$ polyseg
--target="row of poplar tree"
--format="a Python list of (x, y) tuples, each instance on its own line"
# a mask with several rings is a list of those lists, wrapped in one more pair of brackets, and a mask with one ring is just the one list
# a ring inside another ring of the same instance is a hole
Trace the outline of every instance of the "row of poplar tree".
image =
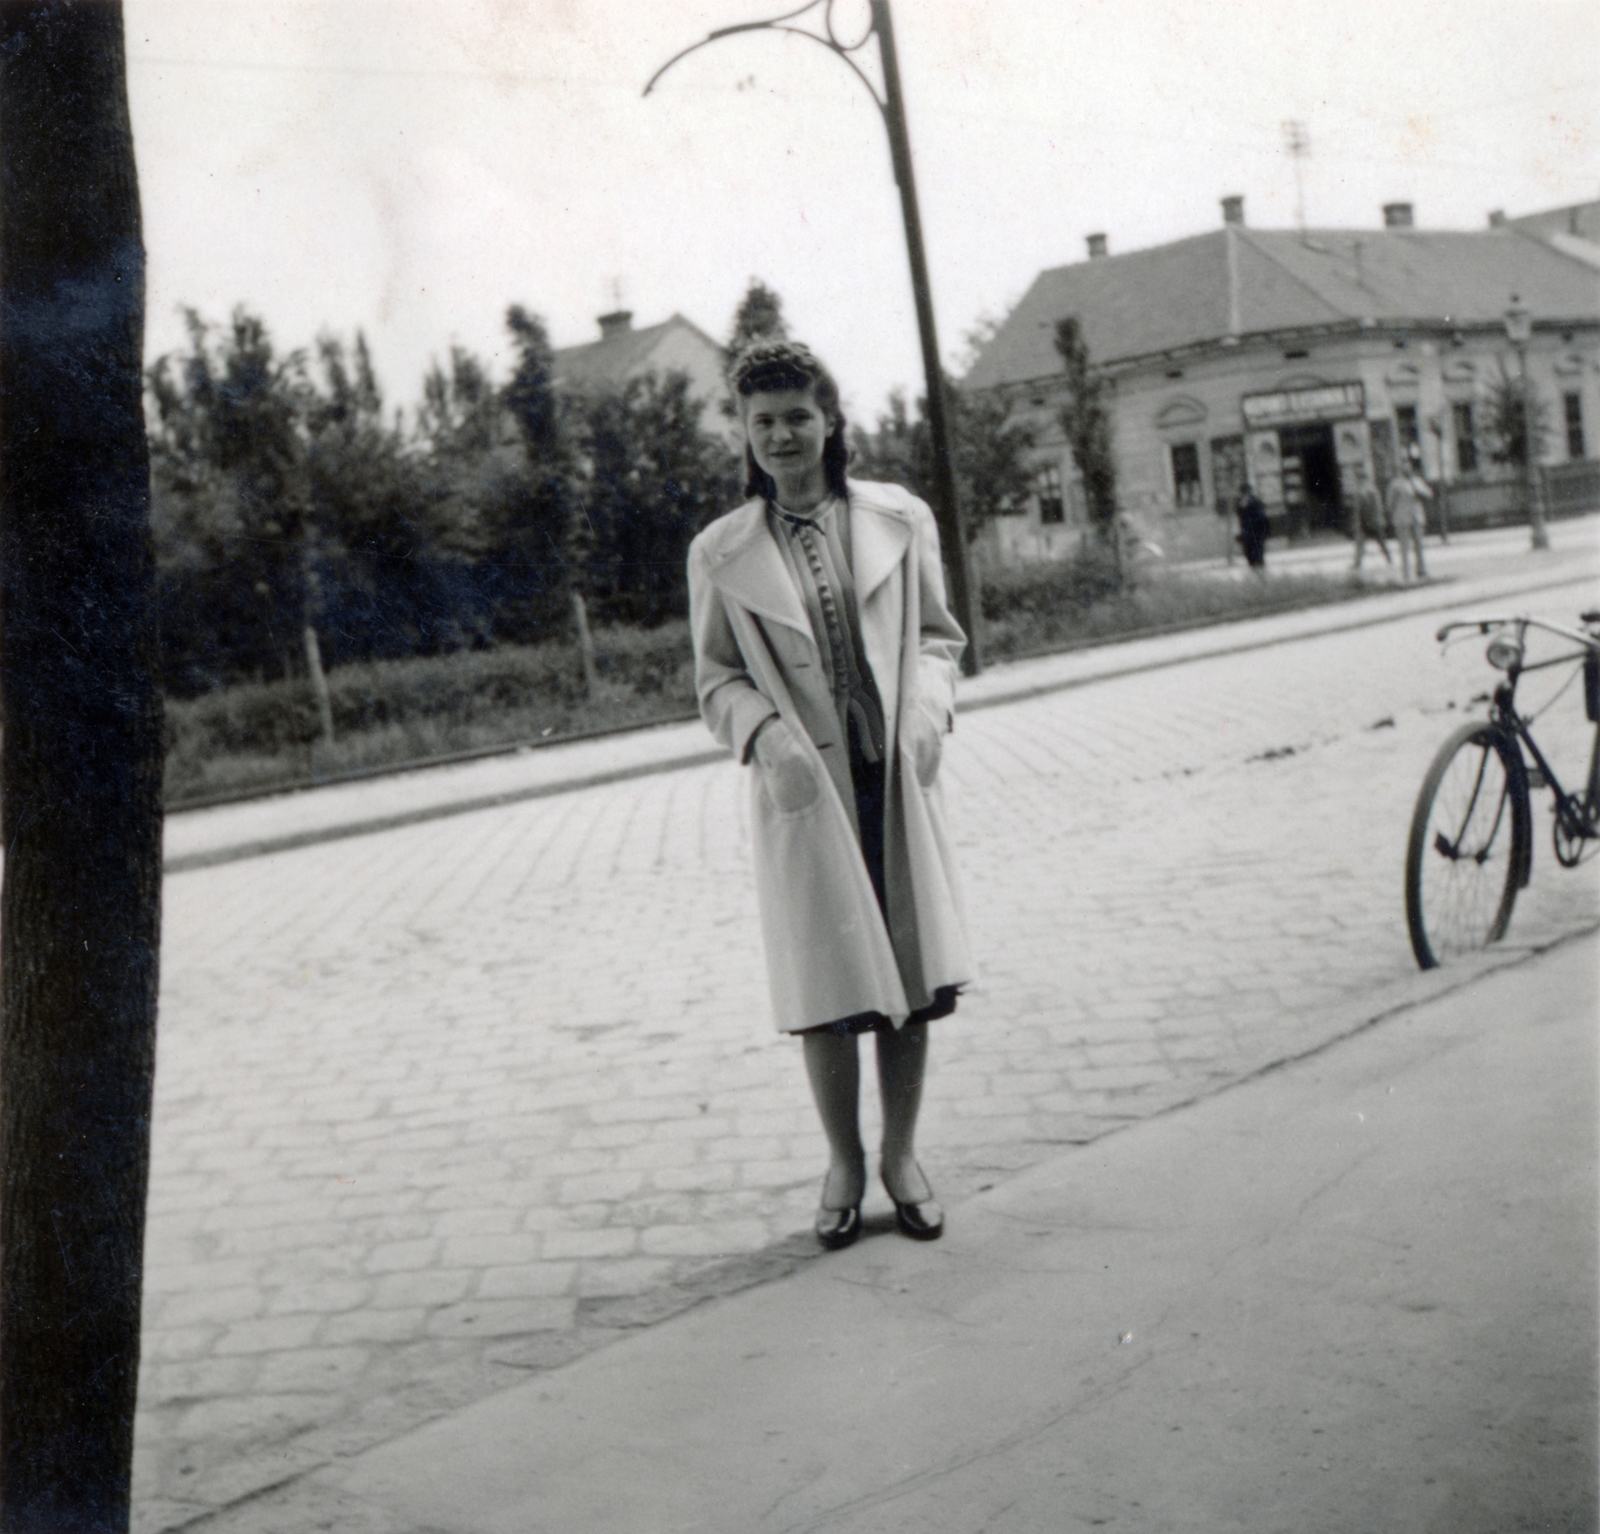
[[(554, 354), (542, 320), (517, 305), (507, 312), (514, 362), (510, 377), (497, 383), (480, 360), (460, 347), (425, 377), (421, 402), (411, 414), (387, 411), (364, 341), (323, 337), (312, 352), (279, 353), (261, 319), (240, 308), (223, 327), (190, 313), (188, 349), (162, 357), (146, 375), (164, 681), (168, 691), (184, 697), (242, 680), (303, 674), (308, 664), (327, 666), (570, 635), (574, 591), (596, 622), (653, 625), (686, 611), (685, 552), (696, 531), (740, 499), (744, 467), (681, 374), (647, 375), (592, 394), (554, 387)], [(1028, 491), (1027, 432), (1005, 424), (1003, 406), (954, 394), (956, 468), (969, 528), (1021, 501)], [(924, 487), (930, 479), (925, 414), (894, 395), (873, 429), (853, 431), (854, 474)], [(779, 298), (753, 280), (730, 326), (729, 351), (756, 335), (786, 333)]]

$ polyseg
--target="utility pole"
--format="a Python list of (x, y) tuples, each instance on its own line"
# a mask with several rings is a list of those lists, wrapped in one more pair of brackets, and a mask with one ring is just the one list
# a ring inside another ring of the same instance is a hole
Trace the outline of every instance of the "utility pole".
[[(953, 466), (944, 373), (939, 351), (889, 0), (870, 0), (871, 23), (865, 35), (853, 42), (841, 42), (833, 23), (834, 0), (811, 0), (796, 10), (767, 20), (722, 28), (668, 60), (649, 81), (643, 93), (647, 96), (662, 76), (681, 59), (711, 43), (736, 34), (761, 31), (788, 33), (821, 44), (851, 68), (869, 91), (885, 125), (896, 183), (899, 189), (924, 368), (934, 479), (929, 494), (950, 576), (952, 610), (969, 638), (961, 665), (965, 674), (976, 675), (981, 668), (981, 606), (977, 603)], [(876, 35), (885, 88), (882, 98), (852, 56)], [(822, 34), (789, 24), (807, 13), (821, 10)]]
[(11, 0), (0, 5), (0, 697), (5, 720), (0, 765), (6, 839), (0, 906), (0, 1526), (9, 1534), (126, 1534), (129, 1518), (155, 1038), (162, 855), (162, 702), (155, 683), (154, 573), (149, 534), (149, 466), (142, 407), (144, 256), (126, 85), (121, 6), (103, 0)]

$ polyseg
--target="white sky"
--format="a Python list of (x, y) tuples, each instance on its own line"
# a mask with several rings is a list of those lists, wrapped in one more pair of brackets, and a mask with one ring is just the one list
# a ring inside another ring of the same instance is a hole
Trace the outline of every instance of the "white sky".
[[(919, 392), (921, 371), (899, 208), (878, 113), (851, 72), (817, 45), (765, 35), (720, 41), (675, 67), (647, 100), (640, 91), (657, 66), (713, 29), (797, 6), (742, 0), (125, 0), (129, 77), (149, 258), (147, 349), (151, 357), (184, 345), (180, 305), (220, 321), (241, 301), (264, 316), (282, 350), (310, 345), (321, 331), (366, 332), (390, 405), (413, 406), (427, 364), (460, 342), (506, 373), (505, 307), (517, 301), (545, 317), (557, 346), (592, 340), (615, 289), (641, 326), (679, 311), (721, 340), (752, 274), (780, 292), (791, 327), (832, 364), (855, 417), (869, 420), (895, 384)], [(1302, 171), (1308, 224), (1378, 227), (1383, 201), (1412, 200), (1420, 227), (1480, 228), (1492, 207), (1516, 214), (1600, 196), (1600, 5), (1577, 0), (899, 0), (895, 20), (942, 350), (953, 360), (979, 316), (1004, 314), (1041, 268), (1082, 259), (1086, 232), (1106, 231), (1114, 254), (1215, 227), (1222, 194), (1243, 193), (1251, 225), (1292, 227), (1297, 194), (1281, 123), (1304, 120), (1313, 146)], [(861, 34), (865, 0), (836, 0), (841, 33)]]

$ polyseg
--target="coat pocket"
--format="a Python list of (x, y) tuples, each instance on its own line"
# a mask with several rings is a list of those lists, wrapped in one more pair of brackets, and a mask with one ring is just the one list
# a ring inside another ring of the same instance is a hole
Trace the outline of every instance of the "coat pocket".
[(764, 728), (756, 739), (755, 764), (763, 791), (777, 812), (785, 816), (801, 815), (813, 809), (822, 799), (822, 783), (819, 771), (787, 722), (779, 717)]

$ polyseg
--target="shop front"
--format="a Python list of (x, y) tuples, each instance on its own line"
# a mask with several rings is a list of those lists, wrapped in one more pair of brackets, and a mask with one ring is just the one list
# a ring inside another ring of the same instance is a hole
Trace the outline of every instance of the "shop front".
[(1361, 381), (1332, 384), (1319, 383), (1242, 397), (1241, 404), (1245, 428), (1245, 450), (1250, 482), (1267, 508), (1274, 532), (1297, 538), (1311, 532), (1341, 531), (1345, 528), (1344, 485), (1355, 464), (1370, 466), (1365, 390)]

